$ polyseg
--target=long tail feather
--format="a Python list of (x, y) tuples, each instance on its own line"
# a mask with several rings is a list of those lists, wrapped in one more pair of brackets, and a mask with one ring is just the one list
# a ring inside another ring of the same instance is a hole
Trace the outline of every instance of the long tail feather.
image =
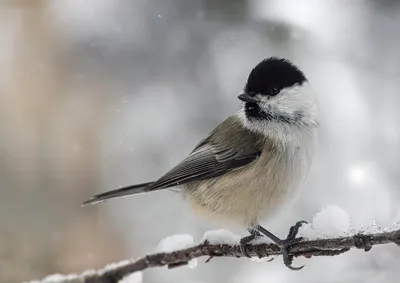
[(130, 186), (121, 188), (103, 193), (92, 196), (91, 198), (83, 203), (82, 202), (82, 206), (91, 205), (106, 201), (110, 199), (118, 198), (136, 194), (144, 193), (147, 192), (147, 187), (153, 183), (151, 182), (147, 182), (149, 183), (144, 183)]

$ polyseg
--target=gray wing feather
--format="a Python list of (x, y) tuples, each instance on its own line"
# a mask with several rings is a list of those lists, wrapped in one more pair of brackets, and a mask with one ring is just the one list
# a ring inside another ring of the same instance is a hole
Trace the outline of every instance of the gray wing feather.
[[(249, 164), (257, 159), (261, 153), (261, 148), (259, 145), (260, 138), (255, 134), (250, 132), (242, 127), (240, 123), (235, 118), (228, 118), (225, 122), (221, 124), (219, 129), (214, 130), (209, 137), (200, 142), (196, 148), (192, 152), (189, 156), (167, 173), (148, 187), (148, 191), (171, 187), (198, 180), (202, 180), (220, 176), (230, 171)], [(221, 135), (225, 137), (224, 141), (220, 140)], [(236, 124), (236, 127), (232, 127), (232, 124)], [(225, 134), (220, 132), (225, 130)]]
[(244, 154), (241, 153), (228, 148), (219, 148), (214, 145), (204, 145), (191, 154), (184, 160), (154, 183), (148, 189), (150, 190), (175, 186), (187, 183), (192, 181), (206, 179), (219, 176), (229, 171), (248, 164), (252, 162), (258, 158), (260, 152), (255, 152)]

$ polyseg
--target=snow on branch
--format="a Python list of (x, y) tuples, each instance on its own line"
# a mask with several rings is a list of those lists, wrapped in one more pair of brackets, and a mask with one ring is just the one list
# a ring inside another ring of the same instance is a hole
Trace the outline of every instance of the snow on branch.
[[(47, 277), (41, 281), (32, 281), (36, 283), (119, 283), (142, 283), (142, 271), (149, 268), (166, 266), (172, 268), (187, 265), (194, 268), (197, 258), (207, 257), (207, 263), (211, 258), (222, 257), (247, 257), (242, 252), (238, 243), (240, 237), (225, 230), (218, 231), (210, 231), (206, 233), (203, 240), (197, 245), (193, 245), (193, 238), (188, 235), (177, 235), (165, 239), (159, 244), (157, 253), (147, 255), (137, 260), (130, 260), (108, 266), (98, 271), (87, 271), (80, 275), (54, 275)], [(347, 213), (334, 206), (315, 215), (312, 224), (308, 224), (301, 228), (299, 235), (305, 239), (289, 247), (289, 253), (295, 257), (330, 256), (338, 255), (348, 251), (353, 248), (363, 249), (368, 252), (374, 245), (378, 245), (394, 243), (400, 246), (400, 227), (397, 223), (391, 228), (380, 228), (374, 225), (357, 232), (349, 232)], [(263, 259), (282, 255), (281, 248), (276, 244), (259, 241), (255, 243), (251, 243), (246, 246), (248, 254), (253, 257)], [(331, 236), (340, 233), (346, 236)], [(330, 237), (324, 234), (329, 231)], [(323, 231), (316, 229), (320, 227)], [(326, 222), (333, 222), (331, 225)]]

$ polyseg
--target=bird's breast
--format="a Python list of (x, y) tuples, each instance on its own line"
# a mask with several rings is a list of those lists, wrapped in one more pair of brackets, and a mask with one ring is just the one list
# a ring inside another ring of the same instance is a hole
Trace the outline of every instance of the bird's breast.
[(274, 214), (286, 201), (297, 195), (297, 189), (307, 173), (309, 165), (307, 150), (298, 146), (286, 147), (281, 150), (271, 150), (265, 154), (263, 153), (258, 160), (240, 169), (234, 170), (222, 176), (213, 179), (195, 182), (188, 185), (185, 190), (185, 197), (197, 212), (210, 218), (217, 220), (238, 222), (247, 227), (257, 224), (262, 218), (267, 218)]

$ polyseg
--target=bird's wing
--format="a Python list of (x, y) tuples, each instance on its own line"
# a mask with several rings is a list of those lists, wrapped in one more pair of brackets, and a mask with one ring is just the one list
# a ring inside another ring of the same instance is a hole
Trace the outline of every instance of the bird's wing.
[(240, 168), (247, 165), (256, 160), (261, 153), (261, 149), (268, 150), (265, 146), (267, 140), (261, 136), (244, 128), (240, 121), (237, 117), (231, 116), (222, 123), (206, 138), (199, 143), (188, 157), (167, 173), (155, 182), (150, 182), (121, 188), (96, 195), (91, 198), (82, 205), (99, 203), (110, 199), (123, 197), (140, 193), (164, 189), (197, 180), (202, 180), (219, 176), (234, 169)]
[[(259, 145), (259, 138), (254, 134), (247, 130), (233, 118), (228, 119), (224, 122), (205, 139), (199, 143), (189, 156), (155, 182), (148, 187), (148, 191), (161, 189), (175, 186), (198, 180), (208, 179), (222, 175), (230, 171), (244, 166), (256, 160), (261, 155), (261, 148)], [(236, 124), (237, 127), (232, 127), (232, 124)], [(221, 134), (221, 130), (226, 132)], [(220, 137), (225, 137), (222, 141)], [(217, 131), (218, 135), (215, 134)]]

